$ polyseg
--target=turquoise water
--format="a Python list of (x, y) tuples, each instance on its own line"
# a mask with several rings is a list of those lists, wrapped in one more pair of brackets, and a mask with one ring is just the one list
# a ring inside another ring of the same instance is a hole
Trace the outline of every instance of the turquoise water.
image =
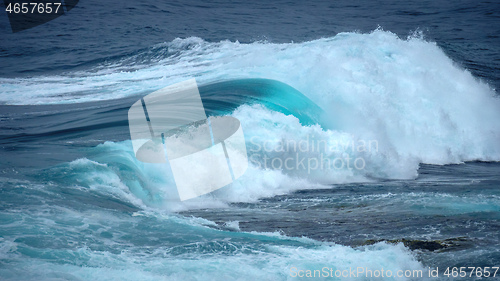
[[(214, 3), (213, 14), (201, 12), (208, 8), (204, 3), (141, 3), (95, 3), (89, 0), (43, 28), (4, 36), (0, 44), (0, 280), (319, 280), (292, 276), (296, 270), (347, 270), (358, 266), (368, 270), (417, 271), (428, 277), (428, 269), (440, 268), (441, 278), (445, 267), (475, 266), (488, 267), (499, 266), (500, 196), (500, 104), (498, 97), (498, 41), (495, 12), (497, 4), (460, 2), (452, 4), (436, 3), (377, 4), (325, 3), (295, 5)], [(247, 172), (232, 184), (207, 195), (180, 203), (168, 165), (142, 163), (136, 160), (130, 140), (126, 111), (141, 97), (169, 85), (196, 77), (207, 116), (231, 115), (241, 121), (250, 162)], [(436, 280), (427, 278), (324, 277), (322, 280)], [(318, 167), (317, 159), (330, 161), (351, 159), (350, 165)], [(342, 148), (338, 150), (322, 150), (318, 143)], [(293, 144), (308, 144), (307, 149), (294, 148)], [(0, 22), (0, 30), (8, 30), (6, 23)], [(282, 166), (290, 158), (293, 168)]]

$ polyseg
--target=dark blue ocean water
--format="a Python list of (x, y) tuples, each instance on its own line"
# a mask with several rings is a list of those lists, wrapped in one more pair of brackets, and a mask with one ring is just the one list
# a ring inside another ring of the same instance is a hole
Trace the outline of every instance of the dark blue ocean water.
[[(472, 71), (475, 75), (490, 82), (494, 87), (498, 87), (500, 33), (499, 16), (500, 4), (495, 1), (422, 1), (399, 3), (395, 1), (363, 1), (355, 3), (351, 1), (251, 1), (212, 1), (208, 2), (192, 1), (113, 1), (84, 1), (66, 15), (35, 29), (16, 34), (11, 33), (6, 14), (3, 8), (0, 23), (2, 34), (0, 56), (2, 65), (0, 76), (5, 77), (29, 76), (91, 68), (97, 64), (128, 57), (137, 53), (150, 51), (153, 45), (176, 39), (195, 36), (211, 42), (227, 40), (249, 43), (262, 40), (276, 43), (299, 42), (333, 36), (340, 32), (369, 32), (379, 27), (405, 37), (417, 30), (423, 31), (425, 38), (435, 42), (459, 64)], [(153, 52), (147, 59), (161, 58), (169, 54)]]
[[(420, 1), (413, 3), (398, 1), (254, 1), (250, 2), (202, 1), (81, 1), (75, 8), (50, 23), (12, 34), (5, 10), (0, 13), (0, 275), (0, 280), (294, 280), (292, 268), (304, 270), (363, 268), (374, 270), (418, 270), (428, 277), (428, 269), (439, 268), (441, 277), (447, 267), (500, 267), (500, 102), (497, 89), (500, 83), (500, 6), (499, 2), (453, 1)], [(141, 97), (160, 88), (196, 77), (208, 116), (230, 115), (240, 119), (251, 161), (249, 169), (238, 181), (206, 196), (181, 203), (172, 196), (173, 176), (162, 166), (145, 164), (136, 160), (131, 146), (127, 117), (128, 108)], [(325, 151), (327, 157), (363, 159), (365, 166), (361, 169), (327, 167), (322, 169), (273, 167), (273, 160), (320, 158), (320, 151), (279, 150), (279, 143), (306, 141), (313, 144), (315, 139), (347, 145), (345, 151)], [(439, 280), (420, 277), (374, 279), (363, 275), (357, 278), (322, 278), (326, 280)], [(360, 151), (355, 144), (372, 140), (378, 144), (375, 150)], [(457, 280), (480, 279), (468, 276)]]

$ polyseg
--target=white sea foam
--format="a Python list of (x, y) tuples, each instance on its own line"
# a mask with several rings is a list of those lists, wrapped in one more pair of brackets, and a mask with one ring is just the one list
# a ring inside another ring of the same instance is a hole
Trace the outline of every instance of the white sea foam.
[[(300, 269), (305, 276), (307, 270), (326, 272), (343, 272), (349, 276), (341, 280), (374, 280), (362, 274), (353, 278), (349, 271), (365, 270), (391, 272), (393, 277), (406, 271), (419, 271), (423, 277), (428, 276), (427, 269), (422, 266), (411, 252), (401, 244), (393, 245), (383, 243), (357, 248), (320, 242), (306, 238), (287, 237), (277, 233), (243, 232), (224, 231), (212, 228), (214, 223), (198, 218), (186, 218), (154, 212), (142, 211), (140, 215), (130, 216), (124, 213), (110, 213), (106, 211), (90, 210), (80, 213), (67, 209), (58, 210), (48, 206), (49, 212), (30, 215), (22, 214), (22, 218), (29, 219), (33, 225), (45, 227), (50, 222), (51, 235), (64, 238), (53, 242), (61, 247), (39, 248), (23, 243), (24, 234), (20, 233), (19, 243), (15, 243), (8, 239), (0, 239), (0, 259), (8, 259), (12, 266), (0, 268), (1, 280), (19, 280), (19, 275), (24, 280), (39, 280), (41, 275), (46, 280), (201, 280), (219, 280), (223, 277), (229, 280), (291, 280)], [(144, 233), (142, 227), (148, 224), (165, 240), (154, 240), (149, 232)], [(81, 241), (81, 232), (92, 237), (92, 241), (87, 245)], [(231, 222), (226, 225), (238, 231), (237, 222)], [(403, 278), (396, 280), (428, 280), (420, 278)], [(395, 278), (381, 278), (381, 280), (395, 280)], [(18, 249), (28, 249), (21, 254)], [(39, 235), (49, 235), (42, 231)], [(70, 223), (71, 227), (61, 222)], [(33, 257), (27, 260), (26, 255)]]

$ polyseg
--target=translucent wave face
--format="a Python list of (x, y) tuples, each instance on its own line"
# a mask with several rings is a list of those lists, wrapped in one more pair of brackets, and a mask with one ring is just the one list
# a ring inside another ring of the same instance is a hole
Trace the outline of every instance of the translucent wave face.
[(212, 192), (229, 184), (243, 174), (247, 168), (248, 164), (244, 137), (240, 123), (236, 118), (229, 116), (223, 116), (207, 118), (195, 78), (186, 81), (163, 88), (140, 99), (131, 106), (128, 112), (128, 117), (131, 139), (135, 155), (139, 161), (147, 163), (168, 163), (176, 184), (180, 200), (188, 200)]

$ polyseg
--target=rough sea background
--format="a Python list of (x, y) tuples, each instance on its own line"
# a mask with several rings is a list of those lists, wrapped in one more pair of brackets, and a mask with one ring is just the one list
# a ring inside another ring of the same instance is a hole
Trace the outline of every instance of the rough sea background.
[[(103, 1), (87, 0), (54, 21), (13, 34), (2, 5), (0, 17), (0, 280), (448, 280), (441, 275), (447, 267), (499, 267), (500, 263), (500, 86), (500, 2), (494, 1), (164, 1)], [(175, 186), (168, 166), (141, 163), (135, 159), (128, 130), (127, 111), (139, 98), (163, 87), (196, 77), (208, 116), (232, 115), (241, 121), (251, 162), (246, 174), (235, 182), (213, 193), (182, 203), (176, 200)], [(281, 151), (278, 144), (312, 139), (347, 145), (345, 152), (329, 151), (327, 158), (348, 157), (365, 159), (365, 169), (273, 169), (265, 159), (318, 158), (318, 151)], [(341, 270), (359, 267), (374, 270), (423, 270), (424, 278), (292, 278), (290, 269), (320, 270), (324, 267)], [(364, 140), (377, 140), (377, 149), (363, 152), (348, 146)], [(428, 278), (428, 269), (440, 269), (441, 278)], [(482, 279), (467, 276), (456, 280)]]

